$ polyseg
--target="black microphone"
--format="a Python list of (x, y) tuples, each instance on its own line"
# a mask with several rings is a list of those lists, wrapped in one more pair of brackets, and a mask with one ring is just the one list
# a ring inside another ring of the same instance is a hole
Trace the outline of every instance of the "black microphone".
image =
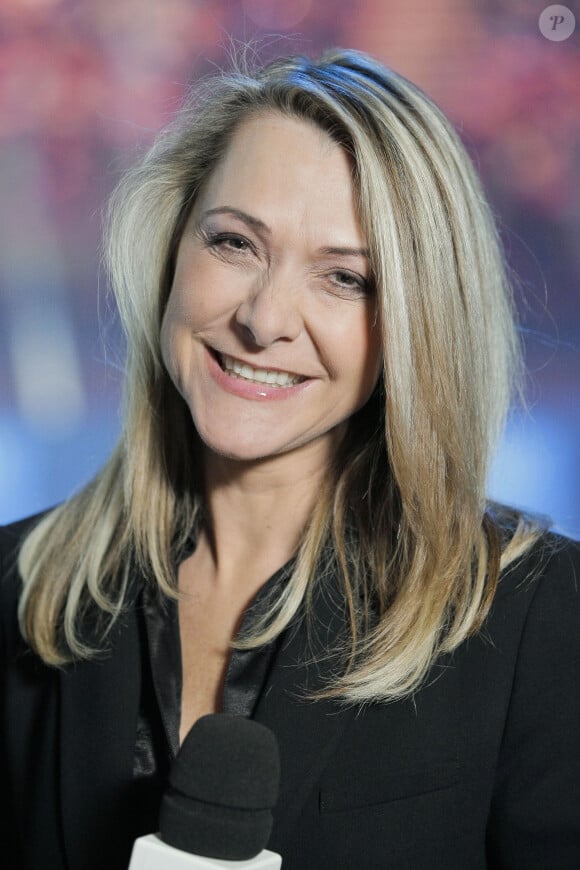
[(160, 834), (140, 838), (135, 842), (129, 870), (191, 870), (199, 868), (228, 867), (251, 870), (279, 870), (282, 857), (265, 849), (272, 829), (272, 809), (276, 802), (279, 784), (279, 758), (276, 738), (269, 729), (252, 720), (224, 714), (202, 716), (194, 725), (186, 737), (171, 767), (168, 788), (163, 797), (160, 812)]

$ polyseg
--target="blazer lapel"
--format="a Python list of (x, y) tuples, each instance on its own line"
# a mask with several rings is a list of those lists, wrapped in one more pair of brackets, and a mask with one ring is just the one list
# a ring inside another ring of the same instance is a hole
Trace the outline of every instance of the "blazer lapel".
[(64, 842), (69, 866), (86, 870), (126, 867), (129, 859), (126, 847), (113, 832), (125, 830), (130, 850), (132, 779), (132, 770), (140, 689), (139, 638), (135, 608), (130, 608), (126, 617), (116, 628), (111, 638), (111, 652), (96, 660), (86, 661), (66, 669), (61, 675), (61, 790)]
[(279, 797), (274, 813), (274, 825), (268, 847), (283, 854), (285, 844), (291, 840), (294, 827), (305, 803), (337, 746), (347, 725), (354, 719), (358, 708), (327, 700), (313, 701), (304, 697), (305, 693), (320, 690), (332, 673), (333, 663), (327, 653), (344, 629), (344, 611), (332, 601), (332, 597), (319, 594), (314, 609), (314, 616), (310, 632), (303, 618), (281, 645), (253, 717), (271, 729), (277, 737), (280, 752), (281, 774)]

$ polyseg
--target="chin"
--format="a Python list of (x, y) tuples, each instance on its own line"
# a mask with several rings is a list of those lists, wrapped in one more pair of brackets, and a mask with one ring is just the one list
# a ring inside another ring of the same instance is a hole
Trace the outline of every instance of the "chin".
[(282, 449), (278, 450), (272, 445), (260, 444), (257, 438), (253, 437), (240, 438), (238, 432), (236, 438), (232, 439), (230, 432), (228, 437), (216, 437), (216, 435), (197, 430), (207, 452), (231, 461), (246, 462), (258, 461), (276, 455), (280, 452), (287, 452)]
[(277, 452), (257, 450), (255, 447), (249, 447), (245, 450), (237, 448), (227, 449), (217, 449), (211, 445), (206, 445), (207, 454), (212, 455), (232, 464), (238, 463), (240, 466), (245, 465), (251, 465), (266, 461), (284, 453), (289, 451), (281, 451)]

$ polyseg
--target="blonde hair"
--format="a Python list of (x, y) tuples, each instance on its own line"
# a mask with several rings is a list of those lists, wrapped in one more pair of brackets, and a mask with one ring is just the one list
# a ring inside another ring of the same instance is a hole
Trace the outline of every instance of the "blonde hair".
[(168, 595), (177, 594), (171, 559), (199, 517), (201, 488), (193, 422), (161, 363), (160, 326), (171, 284), (176, 246), (196, 193), (224, 154), (236, 126), (250, 115), (272, 110), (316, 123), (351, 154), (361, 220), (369, 246), (383, 336), (384, 374), (367, 405), (351, 419), (350, 430), (307, 527), (288, 586), (241, 645), (253, 646), (279, 635), (304, 603), (307, 611), (327, 569), (340, 577), (350, 628), (340, 650), (342, 667), (325, 694), (357, 702), (396, 698), (416, 690), (437, 655), (453, 649), (482, 625), (496, 589), (500, 567), (521, 554), (538, 535), (533, 525), (515, 516), (509, 537), (486, 503), (485, 490), (489, 459), (503, 424), (520, 358), (508, 285), (494, 223), (475, 172), (455, 131), (439, 109), (415, 86), (367, 56), (353, 51), (331, 50), (315, 61), (302, 57), (282, 58), (253, 73), (239, 72), (214, 78), (191, 98), (173, 125), (163, 132), (144, 159), (128, 173), (113, 196), (109, 215), (108, 264), (128, 340), (124, 426), (119, 444), (103, 470), (77, 495), (47, 515), (25, 540), (19, 562), (24, 584), (20, 607), (21, 629), (34, 649), (50, 664), (95, 653), (82, 627), (96, 619), (100, 645), (126, 603), (132, 577), (141, 575)]

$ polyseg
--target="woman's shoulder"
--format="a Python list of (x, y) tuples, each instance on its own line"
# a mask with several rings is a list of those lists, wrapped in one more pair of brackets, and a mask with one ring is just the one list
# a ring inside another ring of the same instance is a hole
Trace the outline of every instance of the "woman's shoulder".
[(22, 581), (18, 569), (18, 557), (21, 546), (28, 535), (49, 512), (44, 511), (5, 525), (0, 525), (0, 615), (3, 621), (12, 618), (15, 611), (22, 586)]
[(13, 573), (21, 546), (28, 535), (51, 510), (46, 510), (4, 525), (0, 525), (0, 555), (1, 577)]
[(501, 573), (496, 594), (483, 628), (483, 637), (490, 637), (498, 647), (512, 648), (517, 659), (536, 658), (544, 662), (551, 661), (564, 671), (571, 668), (577, 671), (580, 664), (580, 542), (544, 530), (532, 545), (506, 565)]
[(50, 511), (49, 509), (6, 524), (0, 525), (0, 553), (3, 557), (18, 549), (27, 535)]
[(580, 721), (580, 543), (553, 534), (543, 533), (527, 551), (506, 568), (500, 580), (498, 597), (492, 608), (489, 636), (493, 640), (490, 657), (496, 664), (493, 676), (499, 682), (502, 673), (509, 679), (509, 692), (495, 777), (493, 808), (488, 836), (491, 852), (500, 851), (509, 843), (509, 853), (522, 855), (522, 866), (577, 866), (566, 861), (550, 863), (549, 856), (569, 854), (578, 847), (580, 752), (578, 725)]
[(516, 594), (535, 595), (544, 587), (553, 589), (555, 593), (576, 596), (580, 594), (580, 542), (547, 530), (539, 533), (533, 543), (508, 561), (500, 574), (497, 597)]
[(486, 517), (491, 534), (490, 540), (498, 547), (500, 556), (499, 582), (494, 600), (501, 600), (504, 596), (514, 594), (525, 597), (534, 594), (541, 585), (555, 586), (574, 591), (577, 587), (576, 578), (580, 577), (580, 543), (552, 530), (549, 518), (517, 509), (505, 504), (492, 501), (487, 504)]

